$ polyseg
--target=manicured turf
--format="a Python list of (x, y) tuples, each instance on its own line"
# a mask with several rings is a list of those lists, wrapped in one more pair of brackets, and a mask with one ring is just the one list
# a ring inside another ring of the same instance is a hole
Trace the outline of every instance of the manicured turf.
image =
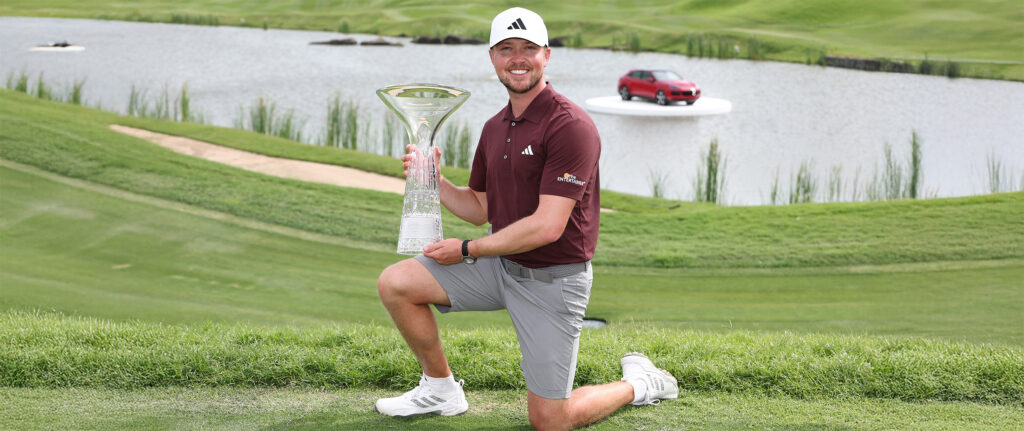
[[(587, 0), (560, 1), (545, 0), (521, 3), (543, 14), (551, 36), (580, 37), (585, 46), (625, 45), (634, 32), (641, 48), (680, 53), (686, 52), (689, 35), (727, 36), (726, 49), (731, 51), (733, 43), (741, 46), (741, 55), (747, 56), (751, 38), (758, 39), (762, 58), (801, 62), (816, 61), (821, 53), (870, 57), (905, 58), (960, 61), (961, 73), (966, 75), (1024, 80), (1024, 8), (1016, 1), (967, 2), (944, 0), (919, 0), (896, 2), (885, 0), (780, 0), (768, 2), (751, 0), (723, 1), (689, 0), (604, 1), (597, 5)], [(392, 0), (368, 2), (275, 0), (262, 2), (189, 0), (185, 1), (152, 0), (125, 2), (101, 0), (8, 0), (0, 4), (0, 15), (75, 17), (168, 22), (177, 18), (179, 22), (216, 21), (222, 25), (240, 25), (370, 33), (444, 36), (450, 33), (487, 39), (491, 17), (510, 5), (496, 1), (462, 2), (458, 4), (410, 2)]]
[[(255, 231), (241, 219), (229, 218), (164, 201), (66, 179), (30, 168), (0, 167), (0, 180), (4, 185), (2, 215), (4, 246), (0, 252), (0, 279), (9, 295), (0, 296), (2, 308), (55, 310), (114, 319), (141, 319), (166, 323), (241, 322), (262, 325), (320, 325), (341, 322), (389, 322), (376, 297), (375, 280), (381, 269), (401, 258), (391, 252), (354, 248), (328, 236), (305, 237), (295, 230), (275, 231), (271, 225)], [(773, 271), (724, 269), (699, 271), (598, 267), (589, 314), (612, 322), (645, 321), (676, 328), (781, 330), (937, 336), (947, 339), (1024, 345), (1024, 292), (1019, 288), (1024, 266), (1020, 260), (944, 264)], [(447, 315), (441, 322), (459, 327), (510, 324), (504, 312)]]
[[(317, 430), (326, 429), (349, 430), (528, 430), (525, 395), (503, 391), (467, 391), (470, 408), (467, 414), (453, 418), (431, 417), (400, 419), (384, 417), (372, 411), (372, 402), (383, 396), (393, 396), (396, 392), (376, 389), (355, 389), (340, 391), (256, 388), (183, 388), (171, 387), (126, 391), (88, 388), (48, 389), (0, 388), (0, 403), (6, 407), (0, 413), (0, 428), (48, 431), (54, 429), (94, 430), (155, 429), (182, 430), (216, 429)], [(740, 394), (683, 392), (679, 400), (669, 401), (655, 407), (626, 407), (606, 420), (585, 429), (608, 431), (631, 430), (846, 430), (872, 430), (887, 429), (939, 431), (984, 430), (1001, 431), (1017, 429), (1024, 425), (1019, 408), (963, 403), (933, 402), (907, 402), (879, 399), (840, 399), (802, 400), (783, 397), (765, 397)]]

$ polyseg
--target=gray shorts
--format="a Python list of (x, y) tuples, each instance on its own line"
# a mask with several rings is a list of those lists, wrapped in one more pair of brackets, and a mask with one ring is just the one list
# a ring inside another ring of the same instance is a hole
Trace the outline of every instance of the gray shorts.
[[(529, 390), (538, 396), (554, 399), (568, 398), (571, 392), (575, 373), (579, 339), (593, 279), (591, 264), (587, 262), (582, 272), (562, 277), (554, 277), (548, 282), (510, 274), (505, 267), (509, 262), (497, 257), (482, 257), (473, 264), (459, 263), (447, 266), (439, 264), (432, 259), (420, 255), (415, 258), (427, 268), (447, 293), (452, 307), (436, 306), (440, 312), (507, 310), (515, 327), (522, 355), (521, 367)], [(555, 275), (567, 266), (549, 267)]]

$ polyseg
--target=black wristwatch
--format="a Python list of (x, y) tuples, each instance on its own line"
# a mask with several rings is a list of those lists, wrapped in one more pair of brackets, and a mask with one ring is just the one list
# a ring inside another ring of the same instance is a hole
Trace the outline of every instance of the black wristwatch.
[(468, 239), (463, 241), (461, 249), (462, 253), (462, 260), (464, 263), (471, 264), (475, 263), (477, 259), (469, 255), (468, 244), (471, 240)]

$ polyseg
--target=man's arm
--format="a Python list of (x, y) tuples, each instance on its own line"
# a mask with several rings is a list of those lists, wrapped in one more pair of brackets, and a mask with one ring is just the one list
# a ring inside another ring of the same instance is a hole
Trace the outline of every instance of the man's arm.
[(473, 190), (468, 187), (460, 187), (455, 185), (438, 173), (440, 198), (442, 204), (458, 217), (468, 222), (478, 226), (482, 225), (488, 221), (486, 194), (483, 192), (478, 192)]
[[(535, 249), (558, 240), (564, 231), (571, 213), (576, 204), (576, 200), (560, 196), (550, 195), (540, 195), (538, 207), (534, 213), (513, 223), (496, 233), (471, 241), (469, 245), (470, 255), (474, 257), (507, 255), (521, 253)], [(460, 262), (462, 258), (461, 248), (462, 239), (452, 238), (428, 245), (424, 249), (424, 255), (444, 265), (448, 265)]]

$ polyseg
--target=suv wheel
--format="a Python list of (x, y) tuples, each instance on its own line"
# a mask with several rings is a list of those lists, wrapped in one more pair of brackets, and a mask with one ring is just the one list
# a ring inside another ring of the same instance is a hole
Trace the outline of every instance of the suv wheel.
[(627, 101), (631, 100), (632, 97), (627, 86), (624, 85), (620, 87), (619, 92), (620, 97), (621, 95), (622, 100)]
[(668, 103), (666, 95), (664, 91), (663, 90), (659, 90), (656, 95), (656, 102), (660, 105), (667, 105)]

